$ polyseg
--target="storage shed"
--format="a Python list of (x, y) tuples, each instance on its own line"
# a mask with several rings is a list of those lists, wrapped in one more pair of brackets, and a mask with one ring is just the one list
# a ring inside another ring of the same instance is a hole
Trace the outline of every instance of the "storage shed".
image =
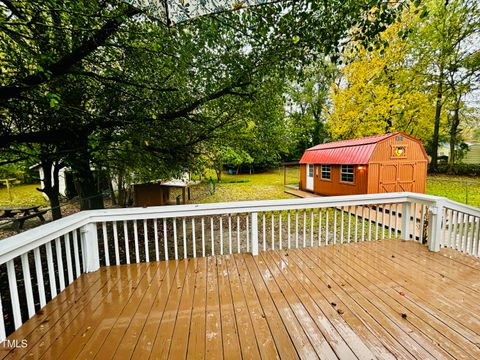
[(419, 140), (400, 132), (357, 139), (320, 144), (306, 150), (300, 161), (300, 189), (322, 195), (342, 195), (393, 192), (407, 191), (412, 192), (425, 193), (428, 159), (425, 149)]

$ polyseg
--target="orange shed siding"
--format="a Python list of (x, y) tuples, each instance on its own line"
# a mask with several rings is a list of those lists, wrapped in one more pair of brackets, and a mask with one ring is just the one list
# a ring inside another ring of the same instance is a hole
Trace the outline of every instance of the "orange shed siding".
[(321, 165), (315, 165), (314, 180), (314, 192), (321, 195), (332, 196), (350, 194), (365, 194), (367, 190), (367, 166), (363, 166), (361, 170), (356, 165), (354, 172), (354, 181), (352, 184), (346, 183), (340, 181), (340, 165), (331, 165), (331, 180), (325, 180), (321, 179)]
[(299, 188), (304, 191), (306, 191), (306, 166), (305, 164), (301, 164), (300, 167), (300, 179)]
[[(379, 193), (386, 192), (407, 191), (425, 193), (427, 170), (427, 162), (426, 155), (421, 144), (404, 136), (403, 140), (397, 141), (397, 137), (392, 137), (378, 143), (370, 158), (369, 164), (368, 193)], [(400, 157), (394, 156), (394, 148), (399, 146), (405, 147), (405, 156)]]
[[(314, 167), (314, 192), (321, 195), (342, 195), (407, 191), (412, 192), (425, 193), (428, 160), (423, 145), (419, 142), (402, 133), (396, 133), (389, 136), (381, 136), (377, 138), (367, 164), (355, 165), (355, 179), (353, 184), (340, 182), (340, 165), (344, 161), (349, 161), (349, 157), (338, 159), (336, 165), (331, 164), (331, 180), (321, 180), (321, 163), (316, 163)], [(300, 189), (306, 191), (306, 172), (307, 168), (306, 164), (301, 164), (300, 179)], [(370, 145), (371, 138), (350, 140), (352, 147)], [(325, 152), (329, 149), (336, 149), (334, 142), (330, 147), (323, 145), (318, 150)], [(357, 154), (361, 149), (353, 149), (349, 153)], [(345, 148), (345, 142), (338, 143), (339, 148)], [(323, 154), (321, 158), (328, 162), (328, 155)], [(314, 148), (306, 151), (315, 151)]]

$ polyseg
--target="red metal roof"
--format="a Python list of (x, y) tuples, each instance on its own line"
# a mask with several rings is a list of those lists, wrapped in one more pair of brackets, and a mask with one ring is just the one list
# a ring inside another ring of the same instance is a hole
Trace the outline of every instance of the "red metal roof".
[(364, 138), (340, 141), (322, 144), (317, 145), (311, 148), (307, 149), (300, 160), (301, 164), (311, 163), (336, 164), (350, 164), (354, 165), (359, 164), (367, 164), (374, 149), (377, 143), (391, 137), (399, 134), (406, 135), (397, 131), (396, 133), (373, 136)]

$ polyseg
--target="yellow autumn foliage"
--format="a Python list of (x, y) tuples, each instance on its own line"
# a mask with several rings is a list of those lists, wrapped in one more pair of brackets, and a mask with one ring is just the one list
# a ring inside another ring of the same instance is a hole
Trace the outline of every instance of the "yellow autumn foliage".
[(388, 46), (376, 49), (370, 51), (360, 44), (352, 44), (344, 55), (348, 63), (341, 69), (341, 76), (339, 81), (332, 85), (331, 91), (332, 109), (327, 118), (327, 123), (331, 134), (334, 139), (346, 139), (381, 134), (388, 132), (402, 131), (425, 141), (431, 138), (434, 116), (434, 101), (429, 89), (425, 85), (413, 59), (411, 45), (400, 35), (413, 21), (417, 21), (416, 16), (412, 12), (406, 11), (398, 22), (391, 25), (381, 34), (382, 38), (388, 42)]

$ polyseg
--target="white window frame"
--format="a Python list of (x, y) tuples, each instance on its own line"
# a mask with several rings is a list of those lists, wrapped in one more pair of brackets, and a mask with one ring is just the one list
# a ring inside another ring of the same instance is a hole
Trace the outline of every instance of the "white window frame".
[[(340, 174), (340, 182), (344, 183), (353, 184), (355, 183), (355, 166), (353, 165), (341, 165)], [(349, 177), (351, 175), (352, 180), (351, 181), (347, 180), (344, 180), (343, 176), (346, 175)]]
[[(320, 176), (322, 180), (327, 180), (331, 181), (331, 165), (321, 165), (321, 174)], [(324, 177), (324, 173), (328, 173), (328, 177)]]

